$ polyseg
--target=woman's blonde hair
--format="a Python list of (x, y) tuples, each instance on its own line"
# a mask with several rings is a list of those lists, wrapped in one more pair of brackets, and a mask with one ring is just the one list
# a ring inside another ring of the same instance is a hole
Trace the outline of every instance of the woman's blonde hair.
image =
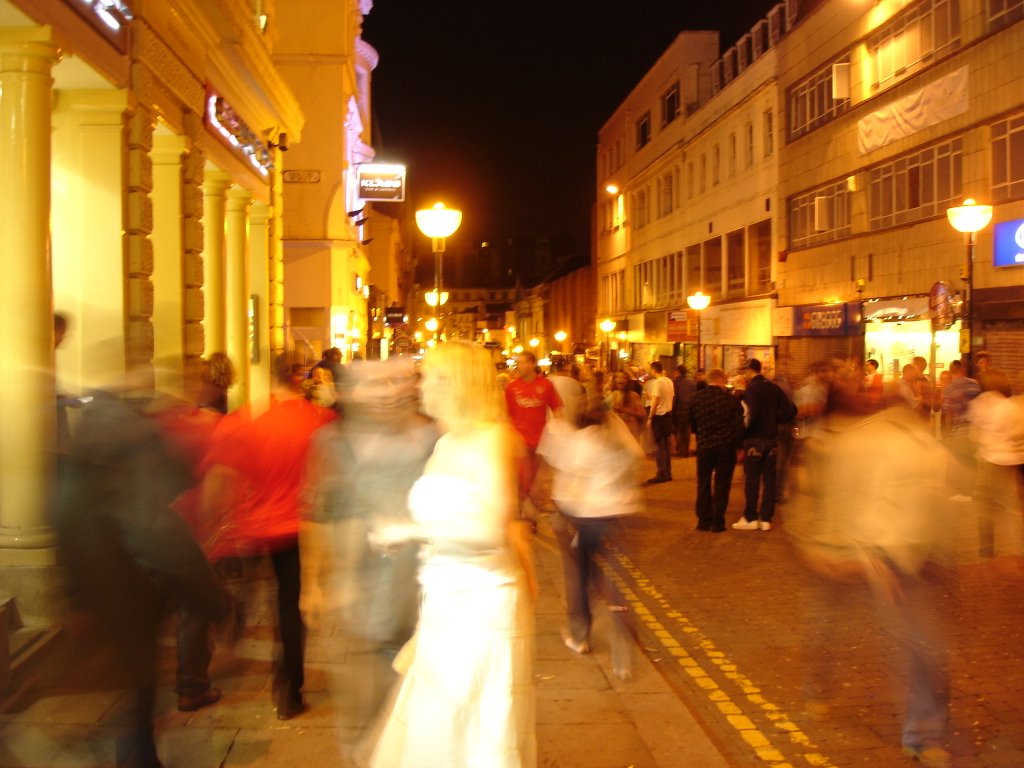
[(467, 341), (450, 341), (431, 348), (423, 358), (423, 372), (447, 381), (449, 394), (444, 420), (452, 424), (460, 422), (496, 422), (504, 420), (506, 413), (503, 399), (497, 381), (496, 369), (488, 353), (481, 347)]
[(222, 352), (213, 352), (203, 363), (203, 379), (220, 389), (226, 390), (234, 384), (235, 377), (233, 365), (227, 355)]

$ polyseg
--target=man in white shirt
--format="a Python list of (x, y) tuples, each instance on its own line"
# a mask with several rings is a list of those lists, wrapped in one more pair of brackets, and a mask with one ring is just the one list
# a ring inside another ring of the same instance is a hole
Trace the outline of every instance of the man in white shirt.
[(674, 388), (670, 379), (665, 376), (662, 364), (657, 361), (650, 364), (651, 379), (650, 388), (650, 408), (648, 416), (648, 425), (652, 431), (656, 449), (657, 474), (646, 482), (649, 484), (663, 483), (671, 481), (671, 453), (670, 446), (673, 429), (672, 409), (674, 394)]

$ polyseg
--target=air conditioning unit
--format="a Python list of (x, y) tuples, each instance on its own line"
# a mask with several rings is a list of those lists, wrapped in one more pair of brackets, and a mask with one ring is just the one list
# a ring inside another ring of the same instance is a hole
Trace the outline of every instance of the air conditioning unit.
[(824, 232), (832, 229), (832, 215), (831, 198), (823, 196), (816, 196), (814, 199), (814, 232)]
[(851, 63), (840, 62), (832, 64), (832, 98), (836, 101), (846, 100), (850, 98), (851, 82)]

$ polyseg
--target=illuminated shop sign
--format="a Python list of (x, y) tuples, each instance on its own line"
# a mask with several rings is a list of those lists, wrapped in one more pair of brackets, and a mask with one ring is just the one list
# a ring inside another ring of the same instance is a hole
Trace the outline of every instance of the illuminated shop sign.
[(858, 311), (856, 304), (852, 303), (840, 304), (816, 305), (794, 307), (793, 336), (839, 336), (848, 335), (853, 331), (856, 324)]
[(130, 23), (133, 19), (133, 15), (127, 3), (122, 0), (69, 0), (69, 4), (95, 29), (99, 32), (122, 53), (126, 53), (128, 49), (128, 34)]
[(403, 202), (405, 198), (406, 167), (402, 165), (388, 164), (362, 164), (357, 167), (357, 180), (359, 199), (364, 201), (393, 202)]
[(215, 134), (238, 156), (264, 178), (268, 176), (269, 172), (273, 167), (271, 156), (267, 147), (223, 98), (207, 87), (205, 119), (209, 129)]
[(1024, 266), (1024, 219), (996, 223), (994, 227), (994, 266), (998, 267), (1015, 266)]

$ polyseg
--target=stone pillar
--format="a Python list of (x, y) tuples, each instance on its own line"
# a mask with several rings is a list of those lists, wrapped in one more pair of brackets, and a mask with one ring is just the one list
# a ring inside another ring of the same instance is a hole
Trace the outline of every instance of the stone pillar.
[(271, 252), (270, 243), (272, 210), (269, 205), (257, 202), (253, 204), (250, 214), (250, 293), (254, 297), (255, 347), (253, 354), (255, 361), (251, 367), (250, 398), (255, 401), (269, 400), (271, 377), (274, 373), (271, 355), (268, 293), (270, 285)]
[(204, 298), (203, 294), (204, 272), (203, 250), (204, 246), (204, 229), (203, 225), (204, 199), (203, 191), (205, 155), (200, 146), (204, 130), (200, 116), (190, 112), (185, 119), (186, 144), (182, 160), (182, 217), (181, 221), (183, 277), (183, 349), (187, 376), (198, 372), (199, 361), (204, 352)]
[(54, 538), (49, 522), (56, 412), (53, 373), (52, 277), (48, 243), (50, 214), (52, 71), (59, 50), (51, 41), (49, 27), (0, 29), (0, 184), (0, 257), (3, 261), (3, 278), (0, 282), (0, 332), (6, 343), (0, 370), (0, 423), (3, 427), (0, 456), (0, 566), (49, 566), (55, 562)]
[(153, 319), (156, 390), (181, 397), (186, 397), (184, 382), (184, 348), (183, 315), (184, 281), (182, 238), (182, 159), (186, 142), (183, 137), (172, 135), (154, 136), (152, 153), (153, 181), (153, 292), (154, 298)]
[[(225, 227), (226, 193), (230, 184), (230, 177), (221, 171), (206, 171), (203, 189), (204, 279), (205, 353), (227, 352), (227, 339), (225, 297)], [(237, 365), (239, 361), (231, 360)]]
[(251, 193), (244, 188), (233, 186), (227, 193), (225, 220), (225, 266), (226, 351), (236, 369), (236, 384), (229, 392), (229, 406), (232, 410), (249, 401), (250, 369), (250, 359), (248, 311), (249, 307), (249, 209), (252, 202)]

